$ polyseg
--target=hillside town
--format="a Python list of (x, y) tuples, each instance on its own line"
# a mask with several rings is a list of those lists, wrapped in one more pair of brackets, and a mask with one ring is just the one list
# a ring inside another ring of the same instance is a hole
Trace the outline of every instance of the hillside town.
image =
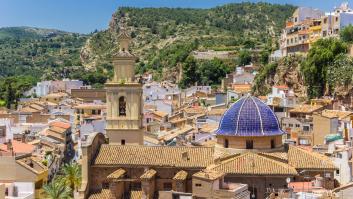
[[(282, 84), (273, 85), (267, 95), (253, 95), (253, 84), (260, 67), (255, 63), (236, 66), (234, 71), (225, 75), (217, 89), (208, 85), (194, 85), (183, 89), (174, 81), (155, 81), (152, 73), (146, 72), (142, 75), (137, 75), (135, 63), (139, 58), (131, 49), (131, 35), (123, 18), (116, 38), (119, 44), (117, 52), (112, 56), (113, 73), (101, 89), (77, 79), (47, 80), (39, 82), (25, 93), (16, 106), (0, 109), (0, 199), (23, 199), (46, 198), (47, 185), (56, 181), (58, 176), (69, 176), (63, 169), (75, 165), (80, 168), (79, 180), (72, 184), (73, 198), (82, 199), (138, 199), (281, 199), (346, 199), (353, 198), (353, 165), (352, 152), (353, 130), (353, 93), (347, 98), (332, 96), (308, 99), (303, 99), (290, 85)], [(353, 10), (345, 3), (328, 13), (308, 7), (298, 7), (281, 32), (279, 49), (269, 56), (269, 61), (277, 61), (285, 57), (307, 54), (313, 43), (321, 38), (338, 37), (341, 30), (353, 23)], [(230, 57), (227, 53), (222, 51), (195, 52), (194, 56), (202, 60), (214, 55), (221, 59)]]

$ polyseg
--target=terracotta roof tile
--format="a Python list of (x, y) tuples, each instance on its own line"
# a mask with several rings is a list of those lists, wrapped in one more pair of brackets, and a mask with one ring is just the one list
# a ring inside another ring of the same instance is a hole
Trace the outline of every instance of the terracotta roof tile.
[[(31, 145), (32, 144), (29, 144), (14, 140), (11, 140), (14, 153), (31, 153), (33, 150), (34, 152), (35, 146)], [(7, 149), (7, 143), (3, 144), (0, 144), (0, 150), (4, 151), (9, 152)]]
[(73, 107), (75, 109), (106, 109), (106, 104), (79, 104)]
[(253, 153), (250, 152), (240, 155), (234, 157), (221, 162), (220, 164), (214, 165), (207, 168), (210, 169), (223, 172), (227, 174), (248, 175), (297, 175), (297, 172), (294, 167), (288, 165), (288, 164), (277, 161), (260, 155)]
[(182, 128), (178, 129), (174, 129), (170, 131), (169, 131), (164, 135), (158, 138), (160, 140), (169, 141), (177, 137), (177, 136), (185, 134), (195, 129), (192, 126), (188, 125), (187, 125)]
[(193, 177), (194, 177), (210, 180), (215, 180), (220, 178), (224, 176), (225, 175), (222, 171), (212, 170), (206, 170), (208, 169), (204, 170), (198, 172), (193, 175)]
[(185, 108), (184, 111), (189, 114), (205, 114), (206, 110), (204, 108), (200, 107), (188, 107), (190, 108)]
[(317, 111), (322, 108), (324, 107), (320, 105), (315, 105), (301, 104), (303, 105), (299, 105), (289, 111), (289, 112), (294, 113), (311, 113)]
[(187, 177), (188, 173), (186, 171), (182, 170), (178, 172), (178, 174), (177, 172), (173, 178), (173, 180), (185, 180)]
[(107, 179), (111, 179), (112, 180), (121, 178), (126, 172), (124, 169), (120, 169), (120, 168), (118, 169), (109, 175), (108, 174)]
[(113, 145), (103, 144), (100, 149), (96, 158), (93, 165), (112, 165), (119, 166), (117, 165), (142, 166), (155, 166), (174, 167), (197, 168), (205, 168), (209, 164), (213, 163), (214, 148), (206, 147), (178, 147), (144, 146), (129, 146)]
[(213, 109), (207, 112), (207, 115), (216, 115), (221, 116), (225, 113), (227, 109), (225, 108), (221, 108), (223, 109)]
[(251, 85), (249, 84), (233, 84), (232, 87), (233, 90), (238, 93), (246, 93), (251, 91)]
[(286, 89), (290, 88), (286, 85), (277, 85), (273, 87), (276, 87), (274, 88), (282, 89)]
[(68, 130), (66, 129), (54, 126), (51, 126), (49, 129), (54, 132), (59, 134), (63, 134)]
[(89, 197), (89, 199), (108, 199), (113, 198), (113, 195), (109, 189), (102, 189), (102, 190), (94, 192), (93, 191)]
[(71, 128), (71, 125), (70, 124), (65, 122), (61, 122), (55, 121), (56, 122), (52, 122), (51, 121), (50, 126), (60, 127), (61, 128), (67, 129)]
[(216, 131), (218, 129), (219, 125), (220, 124), (206, 124), (202, 126), (200, 130), (200, 132), (208, 133), (212, 133)]
[(351, 118), (347, 118), (352, 115), (353, 115), (353, 112), (349, 111), (345, 111), (333, 110), (323, 110), (321, 114), (326, 117), (332, 118), (333, 117), (337, 117), (341, 120), (346, 119), (346, 118), (350, 119)]
[(130, 193), (123, 198), (125, 199), (141, 199), (142, 197), (142, 191), (138, 190), (133, 190), (131, 191), (130, 192)]
[(168, 116), (168, 113), (161, 111), (153, 111), (152, 113), (160, 117), (164, 117)]
[(155, 176), (157, 172), (153, 169), (148, 169), (150, 170), (145, 171), (143, 175), (140, 176), (140, 179), (142, 179), (146, 180), (151, 179)]
[(336, 168), (332, 162), (328, 157), (315, 152), (313, 152), (307, 151), (298, 147), (293, 146), (289, 146), (288, 156), (288, 160), (289, 164), (297, 169), (318, 169), (335, 170)]
[(275, 160), (279, 160), (283, 162), (287, 162), (288, 160), (288, 154), (284, 152), (274, 152), (272, 153), (259, 153), (259, 155), (262, 155), (266, 157), (271, 158)]

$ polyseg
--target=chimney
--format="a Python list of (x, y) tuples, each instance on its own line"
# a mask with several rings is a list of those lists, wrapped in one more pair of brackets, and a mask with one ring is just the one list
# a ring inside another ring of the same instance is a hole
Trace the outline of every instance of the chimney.
[(22, 143), (26, 143), (26, 135), (24, 134), (23, 133), (21, 139)]
[(12, 143), (11, 139), (9, 139), (7, 145), (7, 150), (10, 151), (11, 151), (13, 147), (12, 148)]
[(14, 156), (15, 154), (14, 155), (13, 147), (11, 139), (9, 139), (7, 145), (7, 151), (11, 152), (11, 155)]

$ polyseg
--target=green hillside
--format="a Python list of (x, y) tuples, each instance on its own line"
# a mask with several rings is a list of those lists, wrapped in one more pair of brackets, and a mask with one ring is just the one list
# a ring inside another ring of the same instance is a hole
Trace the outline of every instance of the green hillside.
[[(239, 4), (230, 4), (209, 9), (156, 8), (135, 8), (125, 7), (119, 8), (113, 16), (108, 30), (94, 34), (87, 42), (82, 52), (83, 64), (89, 68), (95, 68), (99, 67), (107, 69), (111, 68), (108, 61), (118, 44), (111, 41), (116, 37), (115, 34), (119, 29), (117, 24), (121, 17), (126, 16), (133, 40), (133, 47), (134, 53), (140, 57), (140, 62), (138, 65), (139, 72), (152, 71), (159, 77), (166, 79), (176, 77), (178, 66), (184, 65), (187, 58), (193, 50), (199, 50), (234, 51), (235, 54), (246, 49), (256, 49), (261, 51), (263, 57), (267, 57), (270, 52), (276, 48), (276, 43), (281, 29), (284, 25), (285, 21), (294, 11), (295, 7), (290, 5), (274, 5), (266, 3), (241, 3)], [(237, 64), (237, 60), (226, 60), (228, 66), (233, 67)], [(197, 67), (199, 70), (200, 62), (206, 61), (197, 61)]]
[(67, 34), (66, 32), (53, 29), (34, 28), (32, 27), (3, 27), (5, 28), (0, 28), (0, 39), (40, 39), (45, 38), (54, 37), (58, 35), (63, 35)]
[(73, 66), (81, 65), (80, 56), (80, 51), (88, 36), (55, 30), (44, 29), (24, 27), (13, 27), (11, 28), (0, 28), (0, 77), (4, 77), (22, 75), (29, 75), (34, 77), (37, 79), (50, 77), (52, 71), (61, 70), (67, 66)]

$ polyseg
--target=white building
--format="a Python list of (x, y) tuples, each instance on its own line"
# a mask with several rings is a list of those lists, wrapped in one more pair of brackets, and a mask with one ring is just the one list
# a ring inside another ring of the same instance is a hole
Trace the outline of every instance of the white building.
[(267, 104), (271, 106), (286, 107), (284, 108), (290, 107), (294, 107), (296, 104), (296, 98), (294, 94), (293, 90), (289, 89), (288, 86), (284, 85), (280, 85), (278, 86), (274, 86), (272, 87), (272, 91), (267, 97)]
[(36, 92), (37, 97), (45, 96), (51, 93), (60, 92), (64, 92), (71, 93), (71, 90), (74, 89), (78, 89), (82, 87), (83, 85), (83, 81), (78, 80), (62, 79), (64, 80), (50, 81), (46, 81), (38, 82), (36, 87), (34, 89), (35, 94)]
[(343, 139), (339, 139), (328, 143), (328, 154), (330, 154), (332, 160), (337, 168), (336, 172), (334, 174), (335, 179), (342, 185), (346, 185), (352, 181), (352, 165), (350, 161), (352, 157), (352, 153), (351, 142), (348, 142), (345, 144)]
[[(34, 199), (35, 197), (34, 190), (34, 183), (32, 182), (14, 182), (10, 183), (6, 183), (0, 184), (0, 187), (2, 184), (5, 192), (4, 193), (0, 193), (0, 196), (4, 196), (4, 199)], [(7, 194), (7, 195), (5, 194), (6, 192)]]

